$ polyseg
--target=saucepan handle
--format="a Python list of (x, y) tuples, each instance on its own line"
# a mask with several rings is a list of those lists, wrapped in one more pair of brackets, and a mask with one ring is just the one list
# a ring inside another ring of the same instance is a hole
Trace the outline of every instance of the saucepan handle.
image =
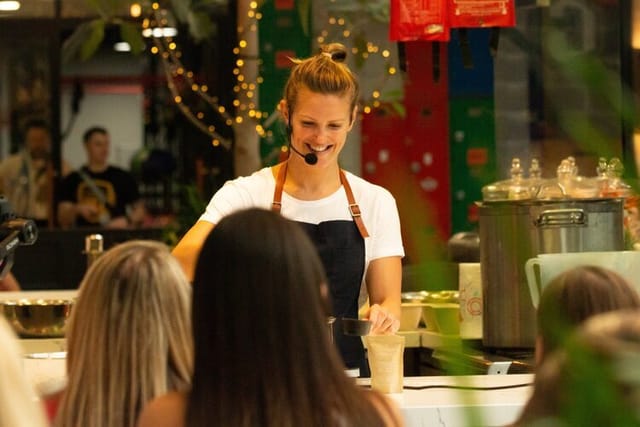
[(534, 221), (536, 226), (540, 227), (551, 226), (583, 226), (587, 225), (587, 216), (583, 209), (555, 209), (551, 210), (546, 210), (540, 213), (537, 219)]
[(540, 299), (541, 289), (541, 283), (538, 282), (537, 276), (535, 272), (534, 266), (537, 265), (540, 269), (540, 259), (536, 257), (527, 260), (525, 264), (525, 272), (530, 293), (533, 306), (537, 308)]

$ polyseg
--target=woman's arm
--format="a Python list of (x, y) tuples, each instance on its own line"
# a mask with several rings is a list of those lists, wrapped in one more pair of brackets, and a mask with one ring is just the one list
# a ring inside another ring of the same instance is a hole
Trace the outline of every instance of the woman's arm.
[(401, 257), (397, 256), (378, 258), (370, 262), (366, 277), (366, 281), (370, 305), (367, 315), (365, 315), (372, 323), (371, 333), (376, 334), (396, 333), (399, 328), (400, 318), (402, 268), (401, 261)]
[(194, 277), (196, 261), (202, 246), (206, 238), (213, 228), (214, 228), (215, 224), (206, 221), (198, 220), (182, 238), (175, 247), (172, 252), (181, 265), (186, 276), (189, 281), (192, 282)]

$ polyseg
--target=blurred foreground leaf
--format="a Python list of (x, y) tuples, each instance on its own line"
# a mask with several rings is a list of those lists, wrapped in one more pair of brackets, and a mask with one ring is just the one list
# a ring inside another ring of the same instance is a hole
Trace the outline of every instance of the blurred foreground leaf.
[(120, 35), (123, 41), (127, 42), (129, 44), (132, 53), (137, 55), (143, 51), (145, 47), (145, 43), (141, 33), (139, 25), (134, 23), (125, 22), (120, 25)]

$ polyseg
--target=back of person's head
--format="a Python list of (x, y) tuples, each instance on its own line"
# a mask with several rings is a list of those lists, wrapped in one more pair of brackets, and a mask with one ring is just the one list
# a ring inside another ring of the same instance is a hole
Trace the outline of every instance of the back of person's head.
[(56, 420), (57, 426), (134, 426), (140, 411), (149, 400), (169, 391), (189, 389), (192, 372), (192, 346), (190, 316), (191, 288), (178, 264), (165, 245), (159, 242), (136, 240), (117, 245), (106, 252), (91, 265), (80, 286), (78, 299), (73, 308), (67, 331), (68, 352), (67, 357), (68, 382)]
[(582, 266), (567, 271), (554, 278), (543, 291), (537, 311), (538, 333), (542, 348), (539, 355), (540, 360), (544, 359), (545, 355), (556, 348), (561, 346), (567, 335), (571, 333), (575, 327), (591, 316), (601, 313), (615, 310), (631, 308), (640, 308), (640, 297), (635, 289), (623, 278), (613, 271), (598, 266)]
[(33, 388), (24, 375), (23, 363), (20, 357), (22, 353), (19, 349), (17, 338), (3, 316), (0, 315), (0, 346), (2, 353), (0, 360), (0, 427), (46, 427), (47, 423), (43, 408), (36, 401), (36, 394)]
[(359, 417), (363, 422), (359, 425), (379, 425), (375, 411), (345, 374), (337, 352), (331, 343), (327, 325), (328, 308), (323, 289), (326, 279), (320, 259), (311, 241), (298, 225), (273, 212), (259, 209), (250, 209), (235, 213), (222, 219), (205, 240), (197, 262), (193, 286), (193, 322), (195, 353), (194, 379), (187, 410), (187, 426), (207, 425), (206, 420), (215, 420), (218, 425), (249, 426), (315, 426), (336, 425), (343, 421), (345, 426), (356, 425), (351, 422)]
[(590, 317), (569, 337), (565, 345), (550, 354), (536, 372), (533, 393), (516, 425), (521, 426), (546, 425), (577, 426), (593, 425), (640, 426), (640, 332), (640, 309), (604, 312)]
[(93, 126), (89, 128), (83, 133), (83, 142), (84, 144), (88, 143), (94, 134), (108, 135), (108, 131), (103, 127), (97, 126)]
[(346, 48), (337, 42), (321, 46), (320, 52), (309, 58), (302, 60), (296, 60), (284, 89), (284, 99), (291, 115), (295, 109), (297, 98), (301, 89), (305, 88), (316, 93), (341, 96), (348, 96), (351, 104), (351, 111), (355, 108), (359, 93), (359, 85), (357, 77), (344, 62), (347, 54)]

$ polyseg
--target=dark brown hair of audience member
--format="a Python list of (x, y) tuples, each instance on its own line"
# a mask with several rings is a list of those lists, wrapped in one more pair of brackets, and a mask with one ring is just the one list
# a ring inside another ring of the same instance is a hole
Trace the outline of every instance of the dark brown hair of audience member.
[(571, 333), (575, 327), (588, 318), (596, 314), (615, 310), (633, 308), (640, 308), (640, 297), (635, 289), (623, 278), (613, 271), (597, 266), (581, 266), (567, 271), (554, 278), (543, 291), (538, 308), (537, 315), (538, 330), (537, 357), (538, 362), (543, 361), (546, 354), (561, 346), (567, 335)]
[(83, 143), (86, 144), (88, 143), (93, 135), (97, 133), (98, 134), (107, 135), (108, 131), (103, 127), (97, 126), (93, 126), (89, 128), (83, 133)]
[(384, 400), (381, 395), (361, 389), (345, 375), (339, 355), (331, 342), (327, 325), (328, 305), (322, 289), (326, 280), (322, 264), (310, 239), (298, 225), (273, 212), (254, 208), (233, 214), (222, 219), (208, 236), (199, 255), (194, 278), (193, 317), (195, 356), (193, 387), (188, 397), (186, 423), (190, 427), (212, 425), (245, 427), (342, 426), (384, 426)]
[(595, 315), (585, 321), (568, 340), (565, 346), (550, 354), (536, 372), (533, 393), (514, 426), (640, 426), (640, 418), (637, 409), (640, 405), (640, 310), (617, 310)]

